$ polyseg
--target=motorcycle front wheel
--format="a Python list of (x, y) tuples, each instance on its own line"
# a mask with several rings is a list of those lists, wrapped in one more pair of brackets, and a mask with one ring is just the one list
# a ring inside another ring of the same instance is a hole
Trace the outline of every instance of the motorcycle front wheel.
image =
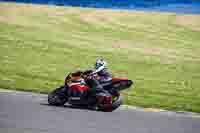
[(57, 88), (53, 91), (48, 94), (48, 103), (51, 105), (58, 106), (62, 106), (68, 101), (68, 97), (66, 96), (66, 92), (64, 91), (66, 91), (64, 87), (64, 86)]

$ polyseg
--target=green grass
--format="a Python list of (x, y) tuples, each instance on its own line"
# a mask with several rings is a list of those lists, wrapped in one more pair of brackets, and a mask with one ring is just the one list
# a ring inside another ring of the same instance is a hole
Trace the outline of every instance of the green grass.
[[(115, 76), (123, 77), (127, 77), (135, 81), (135, 86), (126, 91), (125, 99), (125, 103), (130, 105), (155, 108), (160, 108), (170, 110), (182, 110), (187, 111), (200, 112), (200, 27), (200, 16), (196, 15), (179, 15), (172, 13), (141, 12), (131, 11), (132, 12), (125, 11), (94, 9), (32, 5), (8, 3), (0, 3), (0, 87), (3, 88), (39, 92), (47, 93), (56, 87), (63, 84), (63, 80), (68, 73), (72, 71), (88, 69), (92, 67), (97, 57), (102, 56), (107, 60), (110, 69)], [(185, 20), (180, 22), (179, 18), (185, 18)]]

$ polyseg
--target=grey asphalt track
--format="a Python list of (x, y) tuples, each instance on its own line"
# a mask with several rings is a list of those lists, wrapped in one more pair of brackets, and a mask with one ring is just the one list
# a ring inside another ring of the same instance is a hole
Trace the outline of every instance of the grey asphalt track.
[(200, 133), (200, 117), (197, 115), (179, 114), (171, 112), (149, 112), (141, 110), (135, 109), (129, 109), (121, 108), (113, 112), (98, 112), (85, 109), (81, 109), (69, 108), (68, 106), (60, 107), (47, 106), (47, 96), (45, 95), (31, 93), (21, 92), (0, 92), (0, 133)]

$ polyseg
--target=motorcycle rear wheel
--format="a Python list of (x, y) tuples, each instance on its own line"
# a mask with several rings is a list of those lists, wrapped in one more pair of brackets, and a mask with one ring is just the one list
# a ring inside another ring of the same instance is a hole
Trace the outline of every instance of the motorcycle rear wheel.
[(98, 110), (106, 112), (111, 112), (115, 110), (120, 107), (121, 104), (122, 106), (123, 101), (123, 97), (122, 96), (118, 96), (116, 100), (115, 99), (110, 107), (99, 106), (98, 109)]

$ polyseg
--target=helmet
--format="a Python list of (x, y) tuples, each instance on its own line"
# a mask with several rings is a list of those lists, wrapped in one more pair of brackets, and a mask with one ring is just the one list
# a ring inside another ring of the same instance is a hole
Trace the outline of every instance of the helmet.
[(97, 69), (102, 66), (106, 67), (106, 63), (102, 58), (98, 58), (96, 61), (95, 65), (95, 69)]

